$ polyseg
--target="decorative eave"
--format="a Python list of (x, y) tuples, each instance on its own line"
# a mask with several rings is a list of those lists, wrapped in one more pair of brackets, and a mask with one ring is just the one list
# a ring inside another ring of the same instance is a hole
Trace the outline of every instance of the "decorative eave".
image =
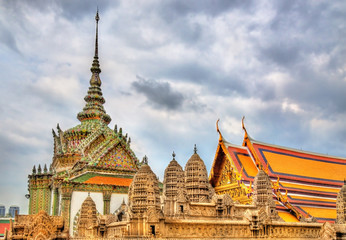
[(73, 191), (84, 191), (88, 192), (97, 191), (110, 191), (114, 193), (127, 193), (129, 188), (128, 186), (122, 186), (105, 184), (85, 183), (74, 182), (70, 181), (60, 180), (59, 183), (60, 186), (61, 184), (62, 189), (70, 189), (71, 193)]
[(241, 188), (244, 195), (242, 198), (242, 202), (243, 201), (249, 202), (249, 198), (251, 202), (251, 197), (247, 196), (246, 195), (251, 192), (251, 183), (250, 186), (246, 186), (242, 180), (243, 178), (243, 169), (239, 173), (239, 171), (235, 165), (229, 152), (227, 148), (229, 146), (233, 146), (238, 148), (242, 148), (247, 151), (246, 147), (237, 146), (230, 143), (224, 139), (218, 125), (219, 120), (217, 120), (216, 125), (217, 131), (219, 134), (219, 141), (217, 149), (209, 177), (209, 182), (213, 187), (220, 176), (215, 174), (215, 168), (220, 168), (218, 170), (223, 167), (224, 163), (225, 162), (220, 162), (220, 155), (223, 154), (226, 156), (227, 161), (229, 161), (233, 171), (239, 179), (238, 183), (234, 184), (228, 184), (228, 186), (218, 186), (219, 190), (225, 189), (229, 187), (234, 188)]
[(214, 174), (213, 170), (216, 166), (217, 162), (216, 162), (218, 157), (220, 153), (220, 151), (227, 156), (227, 158), (230, 162), (231, 166), (232, 166), (236, 173), (240, 174), (240, 173), (234, 164), (227, 148), (227, 146), (233, 146), (239, 148), (247, 149), (246, 147), (242, 147), (231, 143), (226, 140), (223, 136), (218, 126), (219, 118), (216, 123), (217, 132), (219, 133), (219, 141), (218, 145), (214, 158), (213, 164), (211, 170), (210, 177), (209, 175), (209, 179), (210, 181), (213, 176), (214, 178)]
[(268, 166), (263, 166), (260, 161), (258, 157), (252, 144), (252, 139), (249, 135), (245, 127), (244, 121), (245, 117), (243, 115), (242, 122), (242, 127), (244, 131), (244, 135), (243, 146), (248, 148), (252, 156), (252, 157), (255, 161), (256, 167), (260, 169), (266, 169), (263, 167), (267, 167)]

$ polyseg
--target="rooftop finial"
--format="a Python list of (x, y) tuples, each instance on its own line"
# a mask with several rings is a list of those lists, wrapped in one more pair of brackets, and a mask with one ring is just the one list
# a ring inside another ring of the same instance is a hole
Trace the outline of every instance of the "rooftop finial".
[(96, 17), (95, 15), (96, 25), (95, 50), (95, 53), (91, 68), (90, 69), (92, 73), (90, 81), (90, 86), (87, 94), (84, 99), (87, 102), (82, 112), (78, 113), (77, 118), (82, 122), (93, 119), (102, 121), (108, 125), (111, 121), (111, 119), (104, 109), (103, 105), (105, 102), (101, 89), (101, 80), (99, 75), (101, 72), (100, 66), (98, 58), (98, 22), (100, 19), (98, 10), (97, 8)]
[(175, 160), (175, 156), (176, 156), (175, 152), (173, 150), (172, 157), (173, 155), (173, 160)]
[(194, 148), (194, 154), (197, 154), (197, 148), (195, 143)]
[(98, 22), (100, 18), (99, 17), (98, 8), (97, 11), (95, 18), (96, 22), (96, 29), (95, 46), (95, 50), (94, 59), (92, 64), (91, 71), (93, 74), (91, 79), (90, 82), (91, 85), (95, 84), (99, 86), (101, 85), (101, 81), (98, 75), (101, 71), (98, 59)]
[(96, 33), (95, 48), (95, 57), (98, 57), (98, 22), (100, 18), (99, 17), (99, 12), (97, 7), (97, 12), (95, 17), (96, 23)]
[(142, 163), (146, 165), (148, 164), (148, 159), (146, 155), (143, 157), (143, 159)]

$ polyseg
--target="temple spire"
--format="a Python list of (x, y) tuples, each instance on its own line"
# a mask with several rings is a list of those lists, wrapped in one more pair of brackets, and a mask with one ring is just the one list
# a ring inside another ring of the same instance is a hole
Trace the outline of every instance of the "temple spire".
[(99, 13), (97, 8), (96, 17), (95, 15), (96, 25), (96, 32), (95, 47), (95, 57), (98, 57), (98, 22), (100, 18), (99, 17)]
[(98, 58), (98, 22), (100, 18), (99, 17), (98, 8), (97, 11), (95, 18), (96, 23), (95, 40), (95, 50), (94, 57), (91, 69), (92, 75), (90, 82), (91, 85), (96, 84), (94, 85), (101, 86), (101, 81), (99, 77), (99, 74), (101, 71)]
[(101, 80), (99, 75), (101, 71), (98, 56), (98, 23), (100, 19), (98, 9), (95, 18), (96, 23), (95, 46), (95, 52), (92, 64), (91, 69), (90, 68), (92, 75), (90, 81), (90, 86), (87, 94), (84, 99), (87, 102), (82, 112), (78, 113), (77, 118), (82, 122), (90, 120), (102, 120), (105, 124), (109, 124), (111, 120), (110, 116), (105, 112), (103, 105), (106, 102), (102, 95), (102, 91), (100, 87), (101, 85)]

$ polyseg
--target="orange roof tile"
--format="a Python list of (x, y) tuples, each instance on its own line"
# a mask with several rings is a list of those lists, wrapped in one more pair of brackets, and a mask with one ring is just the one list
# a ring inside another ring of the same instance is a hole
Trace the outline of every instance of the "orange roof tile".
[(308, 207), (299, 207), (302, 209), (306, 212), (313, 216), (317, 218), (319, 218), (327, 220), (327, 221), (330, 220), (334, 221), (336, 218), (336, 212), (335, 208), (326, 208)]
[(293, 183), (284, 182), (280, 182), (280, 183), (283, 187), (287, 189), (288, 188), (297, 189), (302, 190), (315, 191), (319, 193), (324, 192), (333, 195), (337, 196), (336, 195), (340, 190), (340, 188), (331, 188), (315, 185), (316, 186), (310, 185), (305, 185)]
[(266, 169), (273, 182), (280, 178), (280, 192), (283, 193), (287, 190), (289, 203), (301, 213), (307, 212), (313, 216), (319, 221), (335, 221), (336, 213), (335, 206), (336, 196), (342, 185), (346, 170), (346, 158), (336, 157), (315, 153), (259, 142), (249, 137), (243, 125), (245, 132), (243, 146), (238, 146), (230, 143), (225, 140), (218, 129), (220, 137), (210, 176), (210, 183), (215, 183), (222, 173), (221, 167), (226, 158), (230, 161), (231, 166), (235, 167), (235, 171), (241, 174), (245, 183), (251, 182), (258, 171), (257, 165)]
[(83, 183), (100, 184), (110, 185), (125, 186), (130, 186), (132, 179), (130, 178), (120, 178), (104, 176), (95, 176), (90, 178), (86, 181)]
[(286, 222), (299, 222), (299, 221), (296, 217), (291, 214), (287, 212), (284, 212), (278, 211), (278, 215)]
[[(298, 150), (297, 151), (285, 149), (273, 146), (267, 146), (255, 143), (254, 142), (254, 147), (259, 153), (262, 158), (270, 167), (272, 171), (279, 174), (283, 173), (287, 175), (312, 178), (323, 180), (336, 180), (341, 181), (344, 179), (346, 170), (346, 160), (341, 161), (340, 159), (336, 159), (331, 157), (327, 158), (327, 157), (315, 155), (304, 153)], [(324, 170), (328, 169), (328, 171)]]

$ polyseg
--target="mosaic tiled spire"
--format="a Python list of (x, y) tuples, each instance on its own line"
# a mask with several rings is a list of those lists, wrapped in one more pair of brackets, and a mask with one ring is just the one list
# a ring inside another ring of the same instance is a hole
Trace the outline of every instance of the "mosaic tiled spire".
[(92, 119), (98, 119), (102, 121), (107, 124), (109, 124), (111, 120), (110, 116), (105, 112), (103, 105), (106, 102), (102, 95), (101, 86), (101, 80), (99, 76), (101, 72), (100, 66), (98, 58), (98, 26), (99, 16), (98, 10), (95, 17), (96, 23), (96, 31), (95, 48), (95, 52), (93, 61), (91, 69), (92, 75), (90, 81), (90, 86), (87, 94), (84, 99), (87, 102), (82, 112), (78, 113), (77, 117), (81, 122)]

